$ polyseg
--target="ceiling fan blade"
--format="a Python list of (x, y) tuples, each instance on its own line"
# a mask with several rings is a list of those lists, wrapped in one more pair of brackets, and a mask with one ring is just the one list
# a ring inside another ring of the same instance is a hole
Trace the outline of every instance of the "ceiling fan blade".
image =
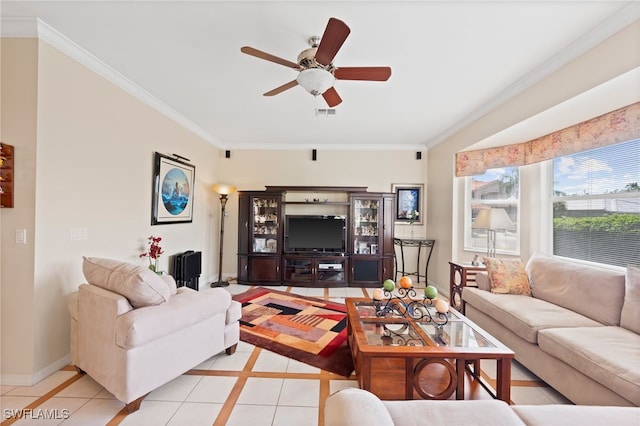
[(294, 87), (298, 85), (298, 84), (297, 80), (292, 80), (294, 81), (289, 82), (263, 94), (265, 96), (273, 96), (278, 94), (284, 91)]
[(241, 52), (261, 59), (269, 61), (292, 68), (298, 70), (303, 68), (298, 64), (275, 56), (270, 54), (248, 46), (241, 47)]
[(327, 65), (331, 63), (340, 48), (346, 39), (350, 32), (349, 27), (342, 21), (335, 18), (330, 18), (323, 35), (322, 36), (315, 57), (316, 61), (323, 65)]
[(332, 88), (327, 89), (322, 95), (329, 107), (334, 107), (338, 105), (343, 101), (337, 92), (334, 87), (330, 87)]
[(379, 81), (387, 81), (391, 75), (391, 67), (340, 67), (335, 70), (334, 75), (336, 79), (345, 80), (356, 80)]

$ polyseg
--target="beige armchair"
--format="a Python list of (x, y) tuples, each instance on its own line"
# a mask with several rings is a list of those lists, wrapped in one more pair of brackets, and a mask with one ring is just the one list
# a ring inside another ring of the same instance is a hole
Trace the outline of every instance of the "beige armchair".
[(79, 290), (69, 296), (68, 303), (71, 319), (71, 360), (78, 370), (86, 373), (128, 406), (130, 412), (137, 410), (143, 398), (150, 392), (223, 350), (230, 355), (234, 353), (239, 339), (240, 304), (232, 300), (228, 291), (220, 288), (209, 289), (199, 292), (186, 287), (176, 288), (174, 280), (169, 276), (161, 277), (144, 267), (106, 259), (84, 258), (83, 271), (89, 284), (80, 285)]

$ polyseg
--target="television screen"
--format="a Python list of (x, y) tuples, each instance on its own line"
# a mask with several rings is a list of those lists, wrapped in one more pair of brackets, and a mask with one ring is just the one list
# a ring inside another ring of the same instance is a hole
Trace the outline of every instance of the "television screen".
[(298, 251), (312, 251), (345, 252), (345, 218), (341, 216), (287, 216), (285, 228), (285, 251), (293, 252)]

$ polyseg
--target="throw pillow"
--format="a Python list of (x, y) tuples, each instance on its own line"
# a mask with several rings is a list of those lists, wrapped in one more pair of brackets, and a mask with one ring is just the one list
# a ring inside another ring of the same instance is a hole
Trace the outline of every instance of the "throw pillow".
[(108, 259), (87, 257), (83, 257), (83, 273), (88, 283), (121, 295), (129, 300), (130, 304), (135, 308), (160, 304), (165, 302), (169, 299), (171, 291), (161, 277), (146, 267)]
[(626, 268), (625, 287), (625, 293), (623, 305), (621, 313), (620, 326), (640, 334), (640, 268), (631, 265)]
[(162, 275), (161, 276), (162, 279), (168, 287), (170, 291), (170, 295), (172, 296), (176, 294), (177, 294), (177, 284), (173, 276), (166, 274)]
[(498, 294), (517, 294), (531, 296), (530, 286), (528, 277), (526, 273), (524, 265), (520, 259), (502, 259), (483, 257), (486, 266), (491, 286), (491, 292)]

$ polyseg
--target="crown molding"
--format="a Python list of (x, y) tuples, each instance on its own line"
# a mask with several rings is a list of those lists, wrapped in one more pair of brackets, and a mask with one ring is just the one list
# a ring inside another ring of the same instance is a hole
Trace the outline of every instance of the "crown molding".
[(10, 18), (3, 18), (0, 24), (2, 36), (14, 38), (27, 37), (36, 37), (40, 40), (45, 42), (78, 62), (123, 90), (201, 138), (218, 148), (223, 149), (223, 145), (215, 138), (201, 127), (173, 109), (86, 50), (40, 19)]

